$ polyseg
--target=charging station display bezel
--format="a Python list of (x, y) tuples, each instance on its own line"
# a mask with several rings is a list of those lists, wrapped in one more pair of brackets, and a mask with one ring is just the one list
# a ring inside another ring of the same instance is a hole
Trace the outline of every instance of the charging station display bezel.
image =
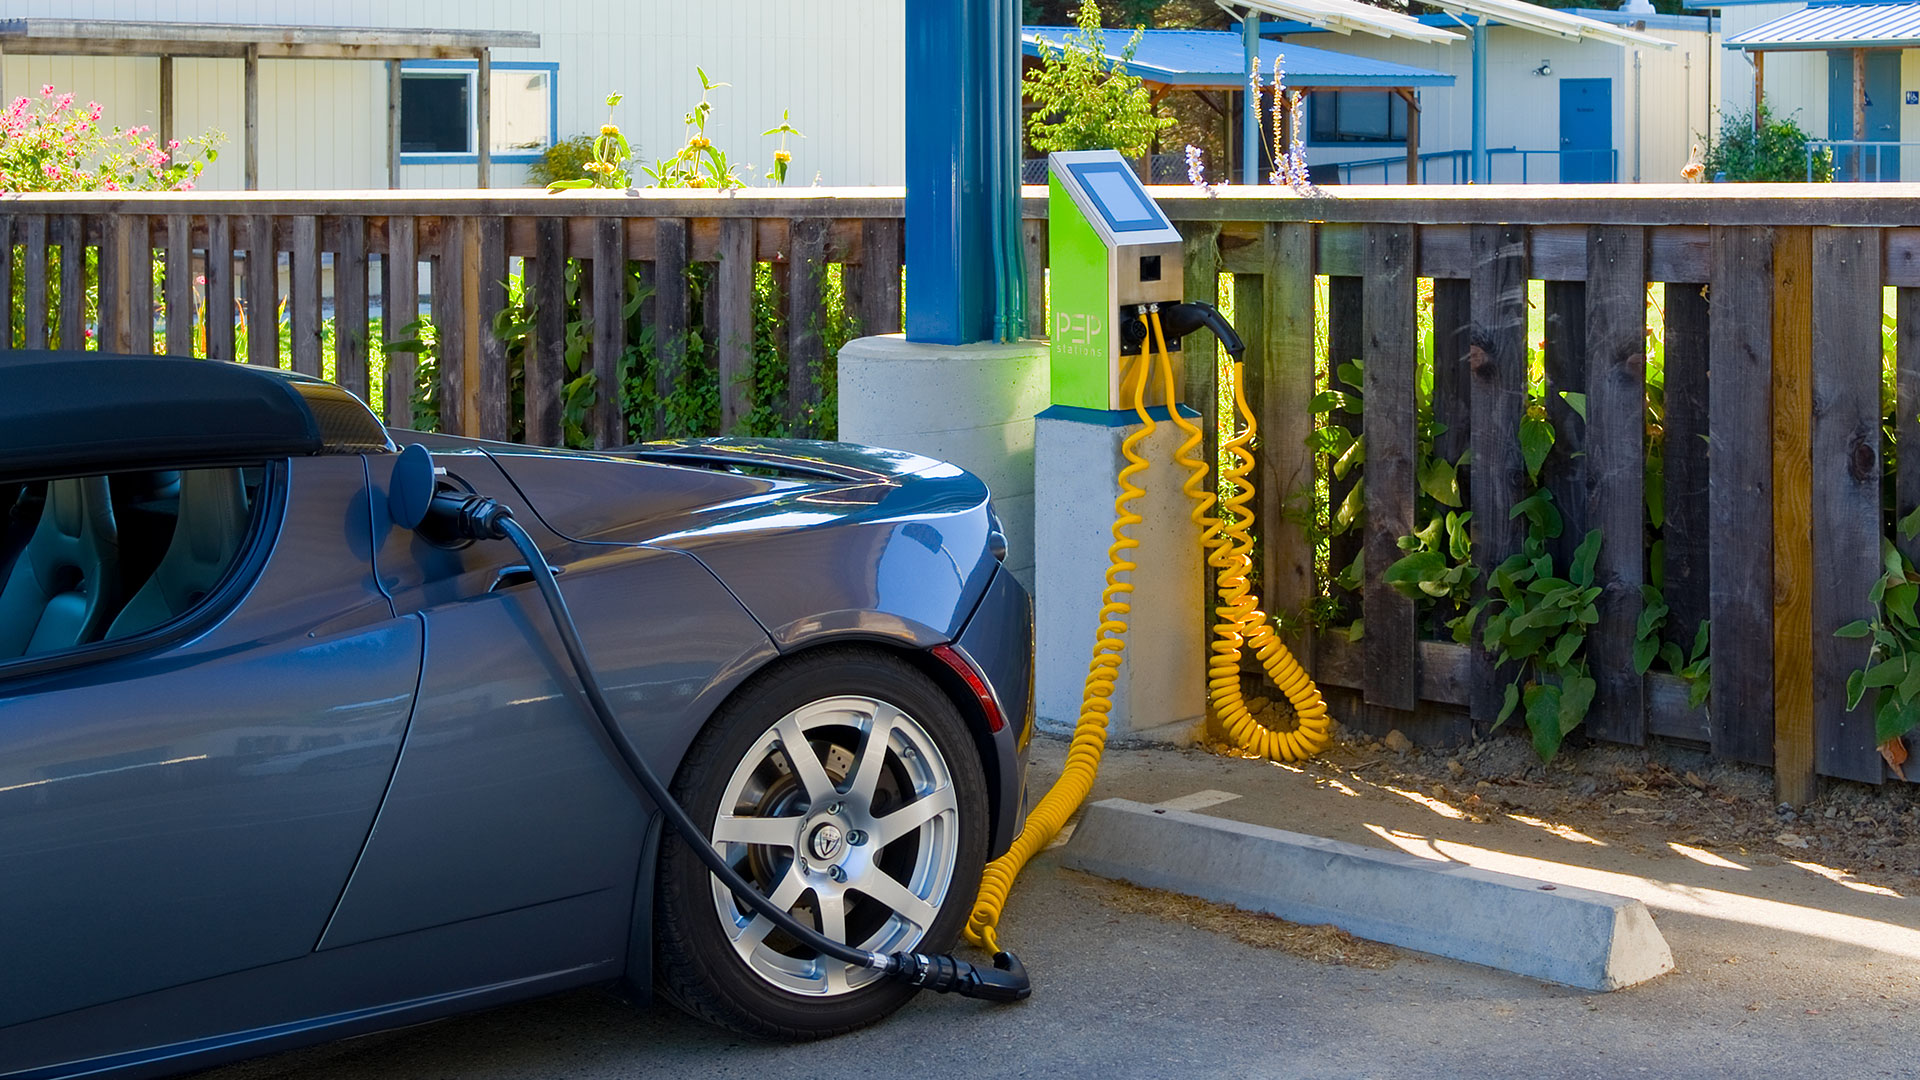
[[(1104, 240), (1113, 248), (1179, 242), (1181, 237), (1170, 221), (1140, 183), (1133, 170), (1112, 151), (1055, 152), (1049, 155), (1053, 167), (1052, 174), (1060, 178), (1063, 186)], [(1104, 192), (1115, 192), (1116, 182), (1134, 204), (1129, 207), (1114, 207)]]

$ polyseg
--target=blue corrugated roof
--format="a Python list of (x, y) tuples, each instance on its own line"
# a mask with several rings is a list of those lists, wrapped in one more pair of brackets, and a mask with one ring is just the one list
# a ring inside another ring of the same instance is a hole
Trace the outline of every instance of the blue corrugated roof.
[[(1244, 82), (1242, 38), (1236, 33), (1190, 30), (1146, 30), (1125, 70), (1149, 82), (1186, 87), (1239, 87)], [(1381, 87), (1450, 86), (1456, 80), (1449, 74), (1288, 43), (1261, 41), (1261, 70), (1263, 82), (1269, 81), (1276, 61), (1283, 59), (1287, 84), (1297, 87)], [(1041, 40), (1058, 49), (1075, 30), (1067, 27), (1024, 26), (1023, 49), (1028, 56), (1038, 55)], [(1101, 49), (1109, 60), (1119, 61), (1133, 32), (1113, 29), (1100, 32)]]
[(1920, 44), (1920, 2), (1891, 3), (1817, 3), (1727, 38), (1726, 47), (1757, 51), (1870, 47), (1912, 47)]

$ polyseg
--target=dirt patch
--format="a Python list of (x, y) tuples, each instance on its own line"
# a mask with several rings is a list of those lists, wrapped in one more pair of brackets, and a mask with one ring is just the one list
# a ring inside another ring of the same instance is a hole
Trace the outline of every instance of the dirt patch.
[(1599, 744), (1568, 747), (1552, 764), (1542, 764), (1524, 739), (1501, 732), (1467, 747), (1442, 750), (1412, 747), (1400, 739), (1374, 739), (1348, 733), (1306, 769), (1309, 773), (1391, 790), (1402, 797), (1434, 801), (1470, 821), (1513, 820), (1566, 835), (1568, 830), (1642, 854), (1674, 855), (1676, 844), (1762, 866), (1791, 861), (1815, 864), (1824, 877), (1896, 889), (1904, 895), (1920, 895), (1920, 797), (1914, 786), (1891, 782), (1881, 787), (1829, 780), (1817, 800), (1799, 810), (1772, 802), (1772, 774), (1766, 769), (1714, 760), (1703, 751), (1667, 743), (1638, 748)]
[(1397, 948), (1357, 938), (1332, 925), (1306, 926), (1272, 916), (1176, 893), (1146, 888), (1071, 871), (1063, 871), (1091, 886), (1108, 905), (1127, 913), (1145, 915), (1176, 922), (1231, 938), (1250, 947), (1274, 949), (1321, 964), (1350, 966), (1378, 970), (1391, 967), (1401, 955)]

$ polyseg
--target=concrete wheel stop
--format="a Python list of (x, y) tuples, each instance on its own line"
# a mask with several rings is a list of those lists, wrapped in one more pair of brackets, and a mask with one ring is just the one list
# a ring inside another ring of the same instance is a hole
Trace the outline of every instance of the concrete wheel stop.
[(1201, 814), (1116, 798), (1091, 804), (1060, 855), (1064, 866), (1101, 876), (1221, 902), (1307, 924), (1331, 924), (1363, 938), (1592, 991), (1611, 991), (1643, 982), (1673, 969), (1672, 953), (1646, 907), (1638, 900)]

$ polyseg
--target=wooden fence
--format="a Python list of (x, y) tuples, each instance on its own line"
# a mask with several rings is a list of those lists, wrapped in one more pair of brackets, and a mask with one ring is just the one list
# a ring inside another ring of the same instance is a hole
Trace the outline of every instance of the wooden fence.
[[(1473, 453), (1465, 478), (1476, 562), (1484, 574), (1518, 549), (1522, 533), (1509, 514), (1528, 487), (1518, 435), (1529, 393), (1528, 283), (1543, 282), (1545, 404), (1561, 440), (1543, 476), (1576, 539), (1589, 527), (1604, 532), (1595, 582), (1605, 587), (1587, 648), (1600, 686), (1585, 728), (1598, 738), (1638, 744), (1653, 734), (1706, 744), (1720, 757), (1776, 766), (1784, 794), (1802, 792), (1816, 774), (1873, 782), (1884, 778), (1869, 707), (1846, 709), (1845, 680), (1865, 660), (1865, 642), (1834, 637), (1835, 628), (1867, 616), (1888, 522), (1920, 505), (1920, 468), (1892, 469), (1882, 445), (1882, 287), (1898, 289), (1897, 406), (1903, 424), (1920, 413), (1920, 227), (1920, 188), (1832, 185), (1816, 190), (1760, 186), (1348, 189), (1321, 200), (1256, 189), (1156, 190), (1185, 236), (1187, 296), (1230, 300), (1248, 347), (1250, 395), (1263, 430), (1258, 477), (1261, 578), (1269, 610), (1299, 612), (1324, 591), (1307, 527), (1285, 509), (1326, 475), (1306, 441), (1327, 358), (1364, 363), (1365, 530), (1333, 541), (1336, 567), (1363, 548), (1369, 573), (1357, 599), (1363, 639), (1301, 633), (1297, 643), (1352, 723), (1453, 737), (1491, 724), (1505, 685), (1484, 649), (1421, 639), (1414, 602), (1380, 581), (1416, 515), (1416, 341), (1422, 278), (1432, 279), (1433, 415), (1445, 428), (1437, 454)], [(508, 261), (522, 259), (540, 309), (524, 377), (527, 440), (556, 441), (563, 309), (551, 265), (580, 258), (589, 309), (617, 303), (628, 262), (645, 265), (665, 388), (692, 330), (716, 350), (728, 426), (753, 405), (743, 376), (753, 341), (754, 263), (776, 267), (792, 395), (805, 394), (802, 374), (821, 362), (819, 276), (783, 270), (842, 262), (848, 303), (868, 333), (900, 327), (902, 203), (897, 191), (794, 191), (713, 195), (480, 196), (470, 193), (191, 194), (99, 198), (32, 196), (0, 201), (0, 261), (24, 260), (24, 341), (85, 322), (79, 261), (59, 261), (59, 311), (48, 312), (49, 248), (97, 250), (99, 338), (110, 348), (141, 352), (152, 312), (187, 310), (195, 282), (175, 273), (155, 298), (147, 265), (203, 266), (209, 308), (231, 311), (237, 289), (261, 311), (278, 300), (271, 260), (234, 260), (268, 239), (292, 260), (287, 302), (293, 368), (321, 370), (321, 252), (332, 266), (338, 380), (365, 394), (369, 266), (433, 264), (431, 315), (441, 330), (442, 427), (485, 437), (510, 431), (507, 361), (491, 320), (505, 304)], [(1711, 701), (1694, 710), (1674, 675), (1635, 676), (1630, 662), (1648, 569), (1645, 450), (1648, 285), (1665, 297), (1664, 592), (1675, 628), (1712, 624)], [(418, 275), (380, 273), (385, 311), (419, 311)], [(626, 325), (595, 322), (590, 364), (610, 376)], [(1028, 191), (1027, 267), (1045, 267), (1044, 199)], [(691, 327), (686, 267), (713, 264), (703, 327)], [(384, 413), (407, 423), (405, 355), (393, 353)], [(1188, 364), (1187, 402), (1212, 415), (1214, 372)], [(623, 441), (613, 406), (601, 403), (589, 427), (600, 444)], [(249, 322), (253, 359), (279, 353), (271, 323)], [(233, 356), (233, 328), (214, 319), (205, 352)], [(165, 350), (187, 350), (186, 320), (169, 319)], [(1316, 369), (1315, 325), (1325, 325), (1327, 352)], [(1046, 312), (1034, 303), (1029, 330), (1044, 337)], [(1882, 507), (1883, 472), (1892, 472), (1893, 507)], [(1582, 417), (1559, 392), (1585, 394)]]
[[(819, 396), (812, 372), (828, 363), (820, 319), (827, 264), (841, 264), (846, 308), (865, 333), (897, 332), (901, 328), (902, 206), (898, 193), (800, 191), (690, 199), (669, 193), (486, 196), (471, 192), (187, 193), (92, 197), (34, 194), (0, 200), (0, 310), (13, 320), (0, 341), (113, 350), (235, 358), (243, 326), (246, 359), (318, 375), (329, 330), (335, 380), (364, 398), (370, 396), (369, 353), (384, 353), (387, 369), (379, 409), (394, 426), (412, 426), (413, 355), (369, 343), (370, 309), (377, 300), (388, 338), (419, 316), (437, 328), (440, 427), (449, 432), (499, 439), (521, 429), (530, 442), (559, 442), (569, 318), (591, 323), (590, 367), (600, 387), (615, 387), (634, 322), (592, 315), (622, 308), (630, 266), (650, 288), (638, 324), (650, 330), (658, 389), (663, 397), (678, 383), (690, 340), (702, 342), (718, 368), (722, 430), (734, 430), (753, 409), (756, 263), (772, 270), (772, 345), (788, 364), (787, 401), (769, 403), (798, 420)], [(537, 314), (524, 364), (524, 415), (514, 418), (507, 345), (493, 329), (515, 272), (523, 273)], [(617, 393), (599, 393), (584, 426), (596, 446), (628, 442)], [(566, 260), (579, 260), (578, 302), (566, 303), (564, 274), (542, 272)], [(197, 340), (194, 311), (270, 316), (204, 319), (204, 345)], [(12, 298), (15, 258), (22, 260), (22, 304)], [(697, 305), (688, 284), (696, 279), (708, 293)], [(97, 305), (88, 312), (88, 285), (97, 289)], [(97, 340), (59, 330), (86, 327)], [(283, 356), (280, 322), (290, 331)]]

